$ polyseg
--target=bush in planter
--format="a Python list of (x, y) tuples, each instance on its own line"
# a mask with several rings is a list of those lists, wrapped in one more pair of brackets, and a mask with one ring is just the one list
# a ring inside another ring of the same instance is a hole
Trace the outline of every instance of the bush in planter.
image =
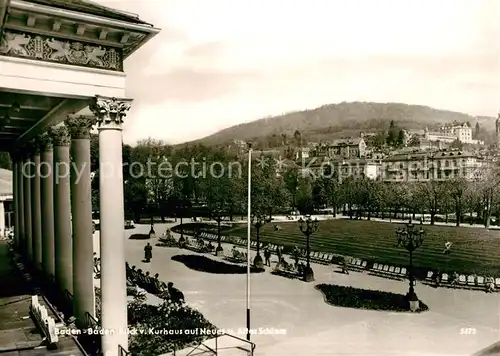
[[(197, 335), (194, 331), (204, 329), (217, 329), (201, 313), (185, 305), (179, 305), (167, 300), (161, 305), (153, 305), (145, 304), (145, 295), (142, 293), (138, 293), (133, 300), (128, 302), (128, 323), (129, 329), (145, 330), (144, 335), (139, 333), (130, 335), (129, 340), (129, 350), (133, 355), (144, 356), (154, 355), (166, 353), (192, 346), (198, 345), (212, 336)], [(100, 320), (101, 312), (101, 297), (100, 288), (96, 287), (96, 316)], [(174, 335), (151, 334), (149, 329), (158, 330), (172, 330), (183, 331), (172, 334)], [(185, 330), (193, 330), (192, 334)]]
[[(187, 306), (173, 303), (167, 300), (164, 304), (157, 306), (142, 304), (129, 304), (129, 326), (140, 331), (130, 336), (129, 346), (129, 350), (133, 355), (146, 356), (166, 353), (192, 346), (198, 345), (212, 336), (201, 335), (195, 331), (203, 329), (217, 329), (201, 313)], [(173, 330), (171, 335), (160, 332), (158, 334), (149, 332), (152, 330)], [(145, 330), (145, 334), (141, 334), (140, 330)]]
[[(320, 284), (315, 287), (324, 294), (325, 303), (335, 306), (362, 309), (404, 312), (409, 311), (409, 303), (407, 297), (404, 295), (382, 291), (374, 290), (361, 289), (350, 287), (325, 284)], [(420, 301), (420, 305), (417, 312), (427, 311), (428, 309), (427, 305)]]

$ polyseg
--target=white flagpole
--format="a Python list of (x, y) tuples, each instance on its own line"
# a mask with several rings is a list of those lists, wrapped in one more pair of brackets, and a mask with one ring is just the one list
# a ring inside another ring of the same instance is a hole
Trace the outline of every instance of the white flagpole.
[(247, 340), (250, 341), (250, 315), (251, 317), (250, 308), (250, 286), (251, 264), (250, 250), (251, 242), (251, 173), (252, 151), (252, 146), (253, 145), (249, 144), (248, 161), (248, 191), (247, 214), (247, 270), (246, 301), (246, 316)]

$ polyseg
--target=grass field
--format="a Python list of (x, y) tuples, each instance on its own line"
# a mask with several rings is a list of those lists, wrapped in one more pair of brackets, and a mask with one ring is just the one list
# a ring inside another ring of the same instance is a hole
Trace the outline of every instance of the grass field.
[[(437, 269), (443, 272), (455, 272), (467, 274), (489, 275), (500, 276), (500, 231), (466, 227), (436, 226), (424, 225), (426, 232), (422, 246), (414, 252), (414, 265), (419, 270)], [(396, 247), (397, 239), (394, 231), (402, 224), (361, 220), (350, 220), (338, 219), (319, 222), (319, 231), (311, 236), (311, 251), (330, 252), (360, 258), (372, 262), (384, 263), (404, 266), (408, 264), (408, 252), (401, 247)], [(305, 247), (305, 239), (296, 222), (280, 222), (281, 230), (276, 232), (272, 223), (263, 226), (260, 233), (261, 241), (289, 246)], [(223, 235), (246, 237), (247, 231), (246, 223), (223, 229)], [(444, 245), (447, 241), (452, 241), (451, 254), (443, 255)], [(252, 239), (255, 239), (255, 231), (252, 231)]]

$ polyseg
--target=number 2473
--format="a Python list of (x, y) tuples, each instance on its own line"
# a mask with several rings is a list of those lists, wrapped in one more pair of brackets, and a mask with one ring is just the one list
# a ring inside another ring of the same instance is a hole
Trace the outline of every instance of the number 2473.
[(476, 329), (474, 328), (461, 328), (460, 331), (460, 335), (475, 335), (476, 333)]

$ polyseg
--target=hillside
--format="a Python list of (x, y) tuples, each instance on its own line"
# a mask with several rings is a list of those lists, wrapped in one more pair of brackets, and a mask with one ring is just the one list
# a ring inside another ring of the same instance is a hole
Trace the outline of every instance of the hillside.
[[(403, 104), (399, 103), (343, 102), (344, 103), (327, 105), (314, 109), (289, 113), (279, 116), (266, 118), (243, 124), (233, 126), (206, 137), (192, 142), (211, 145), (216, 144), (228, 143), (234, 140), (249, 140), (283, 134), (292, 135), (298, 130), (311, 141), (327, 140), (341, 137), (356, 136), (362, 131), (379, 131), (387, 128), (391, 120), (395, 121), (399, 127), (410, 129), (423, 129), (426, 125), (430, 128), (455, 121), (460, 122), (468, 122), (472, 125), (476, 125), (476, 120), (473, 116), (462, 113), (436, 109), (425, 106)], [(478, 121), (481, 127), (481, 132), (488, 136), (494, 126), (494, 118), (479, 117)], [(492, 138), (483, 137), (488, 141)]]

